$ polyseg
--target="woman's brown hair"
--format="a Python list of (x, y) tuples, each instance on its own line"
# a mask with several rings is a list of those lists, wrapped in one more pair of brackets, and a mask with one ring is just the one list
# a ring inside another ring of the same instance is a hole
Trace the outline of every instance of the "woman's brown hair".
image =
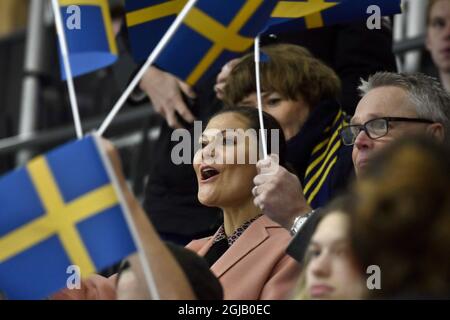
[[(298, 100), (301, 96), (309, 106), (313, 108), (322, 100), (331, 99), (336, 99), (340, 96), (341, 84), (339, 78), (333, 70), (322, 62), (314, 57), (307, 49), (299, 46), (288, 44), (278, 44), (261, 48), (262, 55), (261, 70), (260, 74), (261, 80), (261, 87), (263, 92), (278, 92), (283, 98), (291, 100)], [(244, 56), (233, 69), (228, 77), (223, 100), (226, 106), (236, 106), (246, 97), (250, 94), (256, 92), (256, 88), (254, 54), (251, 53)]]
[(370, 291), (374, 297), (392, 298), (412, 295), (416, 297), (448, 297), (450, 285), (450, 159), (448, 151), (434, 141), (420, 137), (394, 143), (372, 160), (365, 174), (355, 186), (355, 213), (352, 223), (352, 243), (357, 257), (364, 268), (371, 265), (378, 265), (381, 270), (382, 289)]

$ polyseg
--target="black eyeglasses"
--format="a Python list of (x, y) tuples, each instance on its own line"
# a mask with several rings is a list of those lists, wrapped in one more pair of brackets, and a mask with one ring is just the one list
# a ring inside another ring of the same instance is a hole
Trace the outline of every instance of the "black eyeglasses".
[(348, 125), (343, 127), (340, 131), (340, 136), (343, 144), (347, 146), (351, 146), (354, 144), (357, 137), (361, 131), (364, 131), (369, 138), (375, 140), (387, 135), (389, 128), (389, 122), (404, 122), (427, 123), (433, 123), (435, 122), (427, 119), (414, 118), (394, 117), (384, 117), (380, 118), (373, 119), (361, 125)]

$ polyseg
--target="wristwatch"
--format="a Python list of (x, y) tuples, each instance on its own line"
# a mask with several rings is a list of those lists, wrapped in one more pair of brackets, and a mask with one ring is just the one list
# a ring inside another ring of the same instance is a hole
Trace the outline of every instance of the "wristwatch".
[(304, 215), (301, 215), (295, 218), (294, 222), (290, 230), (290, 234), (293, 236), (297, 234), (300, 230), (301, 228), (307, 220), (315, 211), (316, 210), (313, 210)]

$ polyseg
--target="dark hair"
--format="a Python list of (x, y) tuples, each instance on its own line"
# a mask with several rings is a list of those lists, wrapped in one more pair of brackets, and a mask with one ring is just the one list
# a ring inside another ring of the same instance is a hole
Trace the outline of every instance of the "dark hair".
[(352, 223), (352, 243), (357, 257), (363, 267), (378, 265), (382, 271), (382, 290), (372, 290), (371, 294), (376, 297), (399, 297), (406, 295), (437, 297), (448, 296), (450, 292), (450, 178), (449, 151), (443, 146), (428, 138), (418, 137), (413, 139), (401, 139), (389, 146), (373, 159), (364, 174), (354, 187), (354, 192), (358, 195), (355, 199), (355, 213)]
[[(268, 154), (274, 153), (270, 137), (273, 129), (278, 131), (279, 141), (278, 140), (279, 148), (278, 152), (279, 160), (279, 164), (284, 167), (290, 167), (286, 162), (286, 140), (282, 129), (279, 123), (274, 117), (267, 113), (263, 111), (263, 120), (266, 131), (267, 149)], [(248, 122), (248, 129), (253, 129), (258, 133), (257, 138), (258, 144), (258, 148), (261, 148), (261, 140), (260, 129), (259, 116), (258, 109), (253, 107), (227, 107), (222, 109), (218, 112), (213, 115), (210, 119), (211, 119), (221, 114), (228, 113), (234, 113), (239, 115), (245, 118)]]

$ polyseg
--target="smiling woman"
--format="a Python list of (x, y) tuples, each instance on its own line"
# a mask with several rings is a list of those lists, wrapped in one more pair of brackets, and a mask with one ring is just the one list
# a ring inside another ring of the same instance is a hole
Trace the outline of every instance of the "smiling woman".
[[(250, 162), (251, 153), (257, 154), (259, 144), (251, 144), (251, 137), (243, 140), (242, 133), (252, 128), (256, 134), (252, 137), (259, 142), (258, 130), (259, 126), (257, 109), (241, 107), (225, 109), (211, 118), (201, 138), (202, 149), (197, 152), (194, 158), (194, 167), (199, 185), (198, 198), (203, 205), (222, 208), (224, 223), (214, 236), (194, 241), (187, 246), (205, 258), (223, 286), (225, 299), (282, 299), (288, 296), (299, 273), (299, 265), (284, 253), (291, 237), (288, 232), (265, 216), (261, 215), (261, 211), (253, 204), (253, 179), (257, 173), (255, 164)], [(274, 129), (278, 131), (279, 139), (276, 143), (268, 139), (268, 152), (273, 153), (276, 145), (279, 151), (280, 165), (284, 165), (285, 139), (278, 122), (271, 116), (264, 112), (264, 121), (269, 137)], [(239, 163), (236, 154), (245, 154), (243, 163)]]
[[(260, 157), (259, 132), (259, 123), (257, 110), (253, 108), (229, 108), (212, 117), (202, 135), (200, 143), (202, 147), (194, 156), (194, 168), (197, 174), (199, 189), (198, 197), (201, 203), (208, 206), (221, 207), (228, 204), (239, 207), (253, 203), (253, 199), (251, 191), (253, 187), (253, 179), (256, 174), (256, 162)], [(277, 153), (280, 157), (280, 165), (285, 165), (284, 155), (285, 149), (285, 139), (279, 124), (269, 114), (264, 114), (264, 120), (268, 134), (268, 147), (269, 153)], [(274, 137), (279, 137), (275, 141)], [(247, 216), (252, 214), (247, 212)]]

